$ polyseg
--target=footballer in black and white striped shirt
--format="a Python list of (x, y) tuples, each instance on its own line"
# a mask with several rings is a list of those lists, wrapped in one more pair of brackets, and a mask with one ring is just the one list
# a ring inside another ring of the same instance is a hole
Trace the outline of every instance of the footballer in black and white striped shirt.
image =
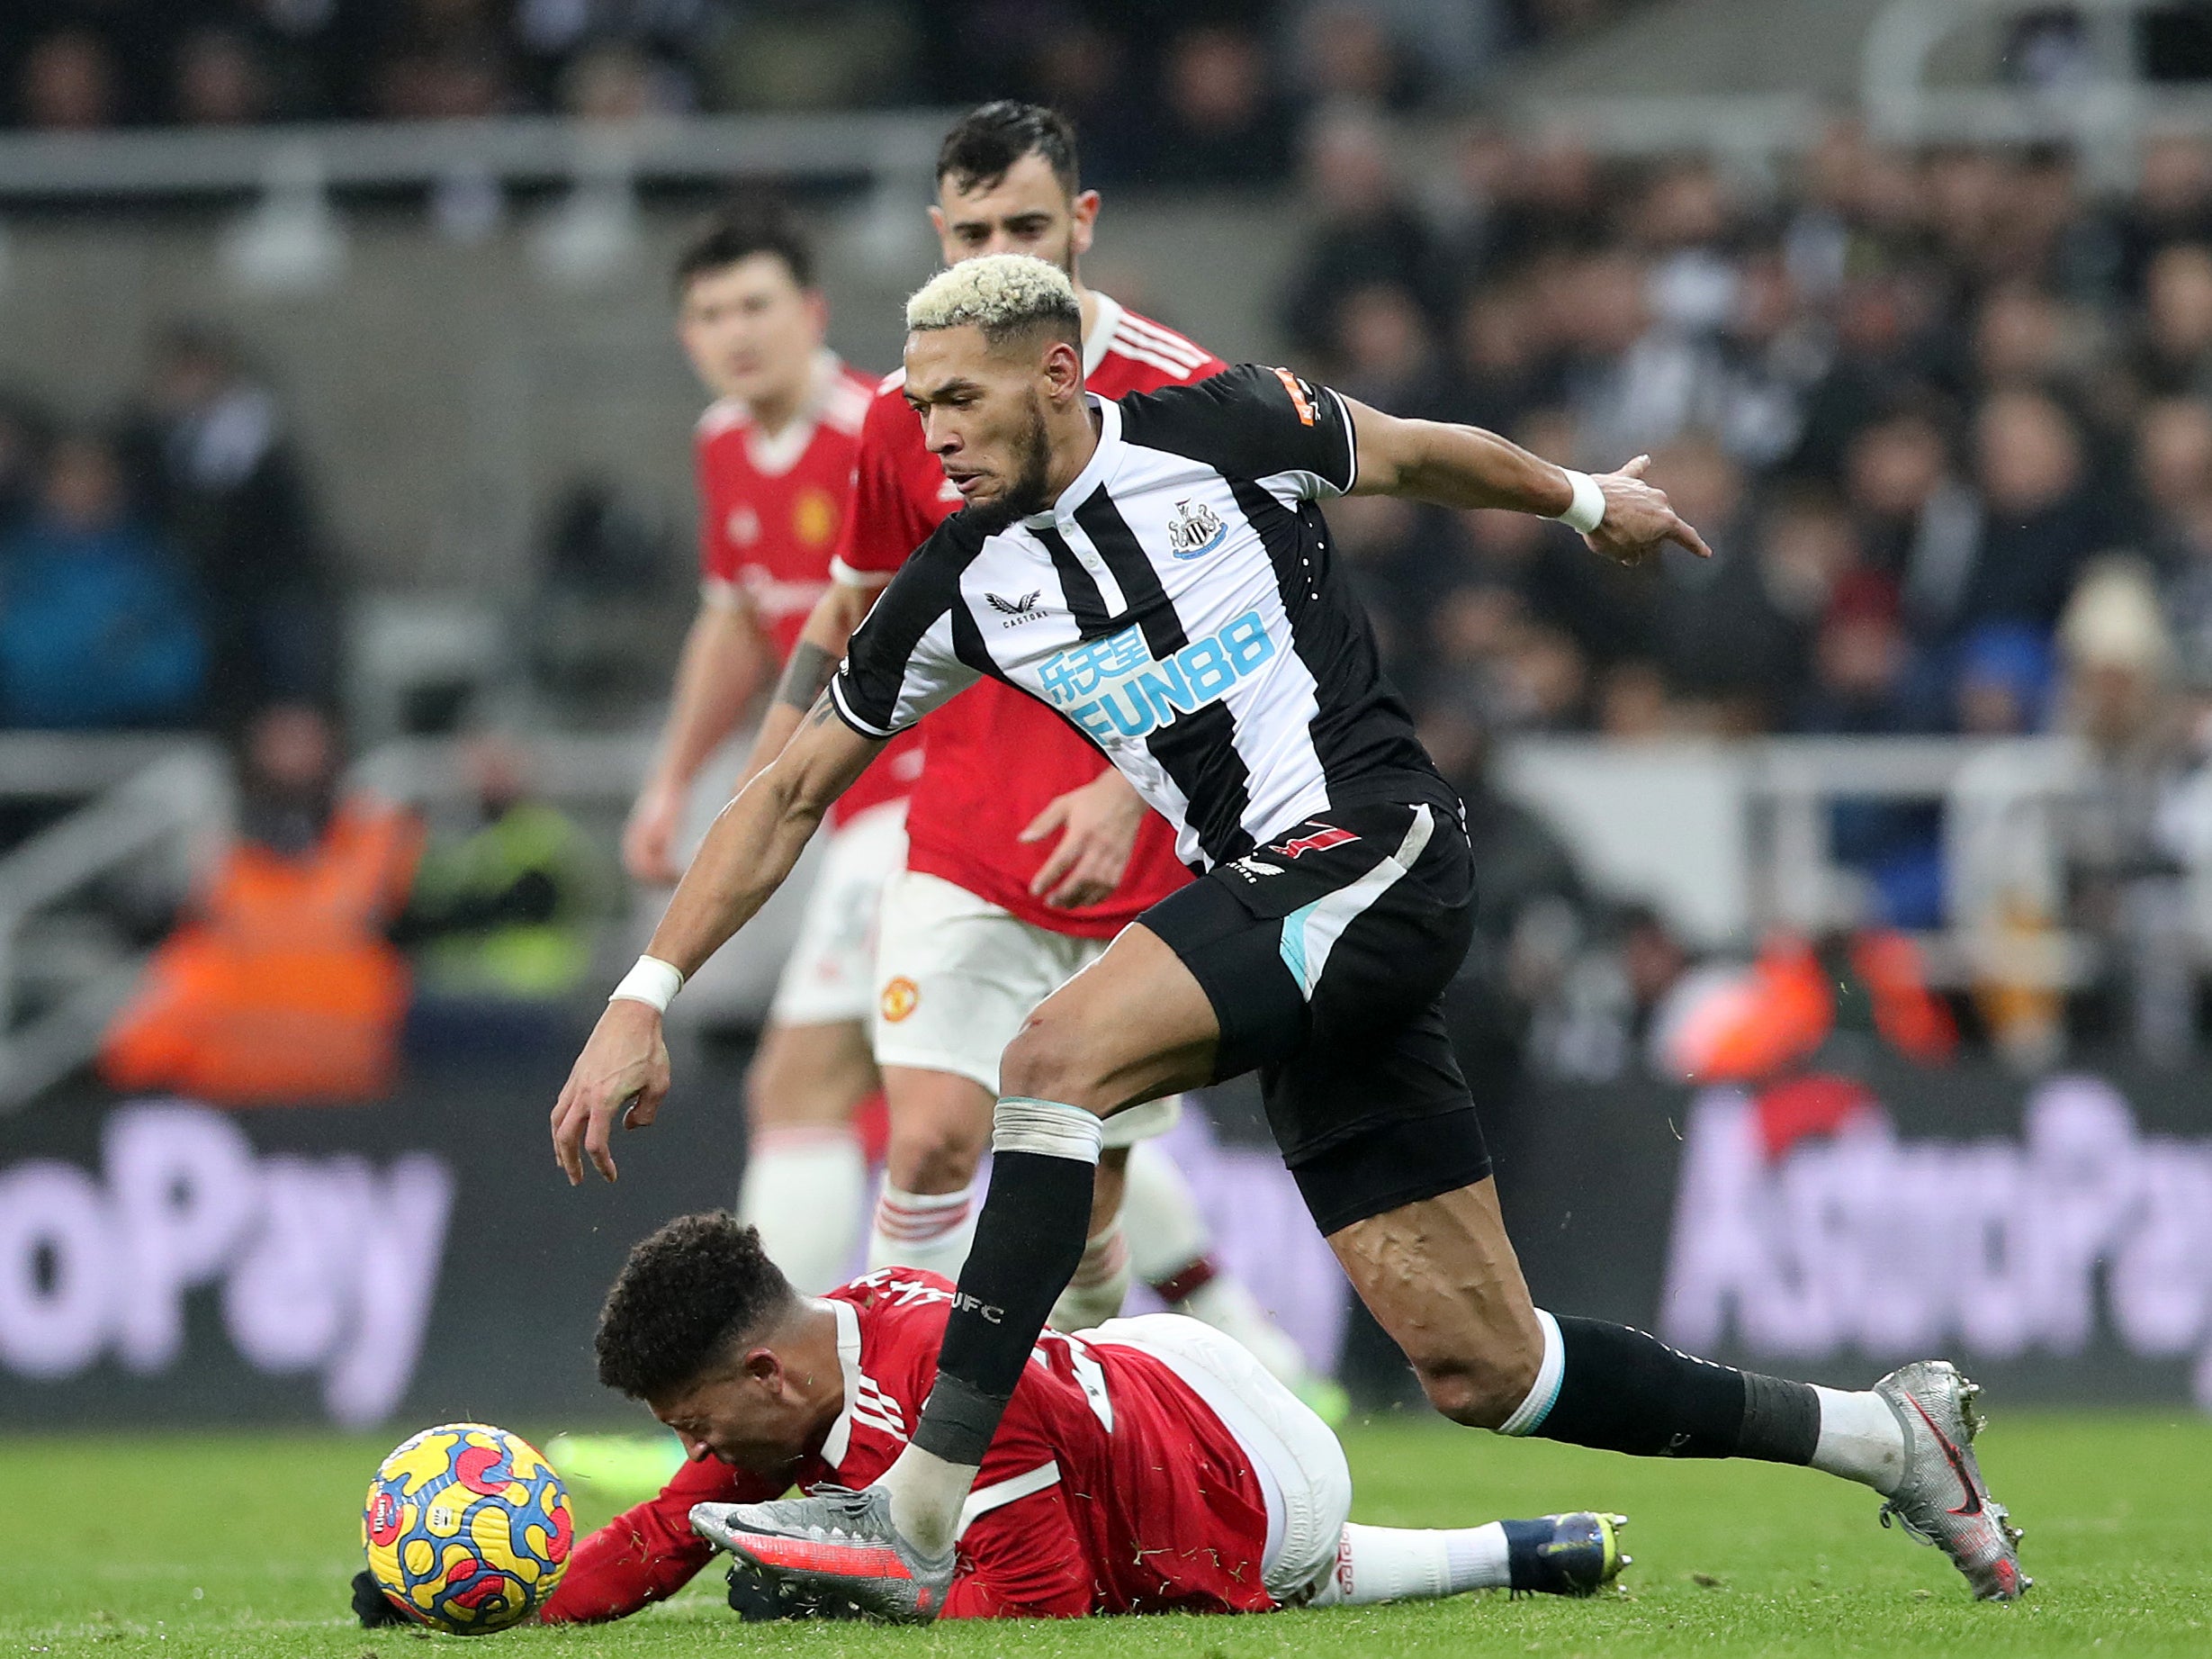
[[(1257, 1068), (1273, 1132), (1311, 1212), (1364, 1301), (1406, 1350), (1437, 1407), (1461, 1422), (1623, 1450), (1809, 1462), (1903, 1495), (1930, 1451), (1882, 1393), (1827, 1391), (1689, 1359), (1638, 1331), (1536, 1310), (1505, 1232), (1475, 1109), (1446, 1037), (1440, 998), (1468, 950), (1476, 874), (1458, 806), (1380, 670), (1369, 622), (1337, 564), (1319, 501), (1355, 491), (1563, 518), (1598, 552), (1632, 564), (1669, 541), (1708, 553), (1634, 463), (1598, 479), (1554, 466), (1485, 431), (1381, 415), (1283, 370), (1245, 365), (1199, 383), (1106, 402), (1084, 392), (1077, 301), (1059, 268), (1023, 256), (985, 256), (941, 273), (909, 301), (904, 392), (964, 506), (899, 572), (852, 641), (832, 688), (781, 754), (722, 815), (555, 1108), (556, 1151), (574, 1179), (587, 1152), (607, 1171), (607, 1128), (624, 1101), (648, 1122), (668, 1084), (658, 1005), (775, 889), (831, 801), (886, 740), (986, 674), (1039, 698), (1090, 738), (1177, 831), (1198, 879), (1156, 905), (1037, 1009), (1003, 1056), (992, 1183), (948, 1325), (936, 1382), (909, 1447), (870, 1494), (739, 1507), (716, 1514), (715, 1537), (772, 1575), (803, 1555), (805, 1577), (886, 1618), (929, 1618), (942, 1603), (962, 1502), (1042, 1325), (1084, 1251), (1101, 1120), (1128, 1105)], [(2018, 1567), (2001, 1522), (1943, 1504), (1939, 1458), (1906, 1521), (1944, 1546), (1983, 1594), (2017, 1594)], [(1930, 1421), (1968, 1422), (1954, 1373), (1917, 1366), (1879, 1386), (1911, 1393)]]

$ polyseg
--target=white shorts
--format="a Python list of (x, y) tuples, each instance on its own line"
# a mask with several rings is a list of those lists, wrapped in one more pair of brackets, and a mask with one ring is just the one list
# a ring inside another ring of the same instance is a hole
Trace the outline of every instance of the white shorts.
[(770, 1021), (784, 1027), (866, 1021), (875, 1000), (877, 924), (886, 882), (904, 863), (905, 802), (899, 800), (868, 808), (832, 832), (769, 1012)]
[[(904, 870), (894, 878), (885, 893), (877, 962), (878, 986), (872, 1035), (877, 1066), (933, 1070), (967, 1077), (996, 1096), (1001, 1055), (1034, 1008), (1072, 977), (1101, 958), (1110, 941), (1050, 933), (937, 876)], [(1105, 1145), (1120, 1148), (1164, 1132), (1180, 1118), (1179, 1096), (1121, 1111), (1105, 1123)]]
[(1111, 1320), (1081, 1337), (1087, 1342), (1132, 1347), (1165, 1364), (1213, 1411), (1242, 1447), (1263, 1488), (1268, 1515), (1267, 1542), (1263, 1562), (1263, 1584), (1280, 1605), (1300, 1606), (1325, 1584), (1335, 1569), (1343, 1529), (1349, 1519), (1353, 1481), (1342, 1447), (1328, 1426), (1234, 1339), (1194, 1319), (1169, 1312)]

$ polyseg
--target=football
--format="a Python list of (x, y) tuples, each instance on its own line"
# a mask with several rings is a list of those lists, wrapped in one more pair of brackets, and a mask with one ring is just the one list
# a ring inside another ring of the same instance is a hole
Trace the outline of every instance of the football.
[(502, 1429), (457, 1422), (424, 1429), (397, 1447), (379, 1465), (368, 1492), (362, 1528), (369, 1571), (389, 1600), (417, 1621), (453, 1634), (488, 1634), (527, 1619), (553, 1594), (565, 1572), (573, 1537), (566, 1491), (553, 1467), (528, 1443)]

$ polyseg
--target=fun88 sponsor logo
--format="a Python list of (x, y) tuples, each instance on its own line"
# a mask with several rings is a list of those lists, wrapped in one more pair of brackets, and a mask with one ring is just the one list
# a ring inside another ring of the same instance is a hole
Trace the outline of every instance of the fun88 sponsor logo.
[(1050, 701), (1102, 744), (1137, 739), (1217, 700), (1275, 654), (1276, 645), (1256, 609), (1236, 618), (1213, 635), (1191, 643), (1163, 661), (1151, 656), (1137, 627), (1055, 654), (1039, 667), (1039, 681)]

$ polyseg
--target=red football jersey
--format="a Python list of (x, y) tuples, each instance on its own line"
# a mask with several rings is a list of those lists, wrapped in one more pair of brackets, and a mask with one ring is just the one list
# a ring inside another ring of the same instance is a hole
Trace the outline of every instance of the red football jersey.
[[(1021, 692), (985, 678), (924, 720), (928, 754), (908, 809), (908, 868), (944, 879), (1051, 932), (1104, 939), (1190, 878), (1175, 856), (1173, 832), (1164, 820), (1148, 813), (1120, 888), (1101, 905), (1075, 909), (1051, 909), (1028, 889), (1058, 837), (1027, 845), (1017, 838), (1051, 800), (1095, 779), (1106, 766), (1099, 751), (1052, 711)], [(920, 423), (903, 398), (903, 376), (894, 374), (877, 389), (862, 430), (852, 504), (839, 547), (835, 570), (841, 580), (881, 585), (964, 502), (924, 446)], [(1097, 311), (1084, 347), (1088, 388), (1108, 399), (1201, 379), (1227, 366), (1206, 350), (1096, 293)]]
[[(703, 598), (710, 604), (748, 600), (782, 662), (787, 658), (814, 608), (828, 589), (831, 565), (849, 500), (862, 428), (874, 385), (824, 350), (816, 363), (808, 406), (773, 437), (760, 430), (741, 401), (726, 398), (709, 407), (696, 426)], [(920, 772), (920, 738), (916, 735), (897, 739), (838, 805), (836, 821), (907, 793)]]
[[(1135, 1348), (1046, 1332), (1033, 1351), (963, 1511), (958, 1570), (943, 1618), (1057, 1617), (1157, 1611), (1265, 1611), (1274, 1607), (1261, 1581), (1267, 1527), (1264, 1491), (1236, 1438), (1199, 1396), (1160, 1360)], [(931, 1385), (954, 1286), (938, 1275), (889, 1267), (830, 1293), (837, 1312), (845, 1405), (823, 1442), (796, 1469), (797, 1485), (862, 1488), (879, 1479), (905, 1445)], [(673, 1593), (710, 1561), (713, 1551), (688, 1528), (688, 1510), (699, 1501), (760, 1501), (779, 1495), (774, 1482), (709, 1460), (685, 1465), (659, 1496), (629, 1510), (580, 1541), (544, 1618), (554, 1622), (617, 1618)]]

